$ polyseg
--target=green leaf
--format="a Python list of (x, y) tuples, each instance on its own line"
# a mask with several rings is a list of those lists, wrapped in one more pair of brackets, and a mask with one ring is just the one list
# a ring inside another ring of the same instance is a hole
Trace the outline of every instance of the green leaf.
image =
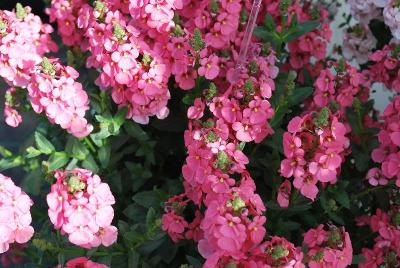
[(201, 268), (202, 266), (202, 262), (198, 259), (188, 255), (186, 255), (186, 258), (189, 263), (195, 268)]
[(133, 203), (131, 204), (123, 210), (123, 214), (130, 219), (136, 222), (144, 222), (146, 217), (146, 209), (142, 207), (137, 205), (136, 203)]
[(128, 268), (137, 268), (139, 263), (139, 260), (140, 256), (135, 250), (131, 249), (128, 254)]
[(6, 158), (0, 159), (0, 171), (6, 170), (9, 169), (20, 166), (23, 164), (23, 160), (21, 156), (16, 156), (18, 157)]
[(358, 114), (352, 108), (348, 108), (346, 112), (346, 115), (351, 127), (355, 134), (359, 137), (361, 136), (363, 132), (362, 125), (360, 125)]
[(301, 87), (293, 90), (291, 95), (287, 97), (289, 98), (288, 99), (290, 106), (294, 106), (300, 104), (310, 96), (312, 95), (314, 90), (313, 89), (312, 87)]
[(369, 167), (370, 156), (364, 153), (360, 147), (360, 146), (355, 144), (351, 144), (351, 147), (355, 162), (356, 169), (361, 172), (362, 172), (366, 171)]
[(360, 254), (358, 255), (353, 255), (352, 262), (353, 265), (364, 263), (366, 259), (365, 256), (364, 256)]
[(154, 208), (150, 207), (147, 213), (146, 220), (146, 225), (150, 225), (154, 223), (157, 218), (156, 212), (155, 212)]
[(24, 156), (27, 158), (34, 158), (42, 154), (42, 152), (33, 147), (28, 147), (26, 150), (27, 154)]
[(105, 168), (108, 166), (110, 159), (111, 150), (111, 146), (108, 144), (101, 147), (99, 148), (98, 153), (98, 158), (102, 167)]
[(293, 41), (306, 34), (316, 29), (320, 24), (320, 22), (318, 21), (304, 21), (306, 22), (299, 23), (295, 29), (289, 32), (283, 39), (284, 42), (289, 42)]
[(35, 135), (35, 141), (38, 148), (42, 153), (47, 154), (51, 154), (54, 150), (55, 152), (55, 148), (50, 141), (39, 132), (35, 132), (34, 137)]
[(125, 130), (128, 134), (136, 139), (141, 142), (145, 141), (149, 139), (148, 135), (138, 124), (131, 121), (128, 121), (124, 126)]
[(28, 173), (27, 174), (23, 179), (21, 183), (21, 187), (24, 191), (33, 195), (38, 195), (40, 194), (43, 183), (45, 182), (43, 178), (44, 177), (42, 173), (40, 168), (37, 168), (32, 171)]
[(269, 13), (265, 15), (264, 21), (264, 25), (267, 30), (271, 31), (275, 31), (276, 29), (277, 28), (272, 16)]
[(63, 152), (55, 152), (55, 153), (51, 155), (48, 161), (49, 163), (49, 171), (53, 171), (60, 168), (64, 167), (68, 162), (69, 160), (69, 158), (67, 154)]
[(257, 37), (264, 41), (265, 42), (271, 42), (275, 43), (278, 41), (275, 35), (269, 31), (267, 30), (263, 27), (255, 27), (253, 34)]
[(132, 199), (138, 204), (146, 208), (148, 208), (152, 207), (156, 208), (160, 207), (161, 200), (157, 192), (155, 191), (142, 191), (144, 192), (140, 192), (135, 195), (134, 195)]
[(70, 137), (67, 142), (65, 149), (65, 150), (70, 156), (79, 160), (84, 160), (89, 153), (89, 151), (83, 143), (76, 138), (74, 137)]
[(340, 191), (338, 191), (335, 196), (337, 201), (344, 207), (348, 209), (350, 208), (350, 199), (346, 191), (342, 190)]
[(95, 173), (97, 173), (99, 170), (99, 168), (92, 155), (90, 153), (82, 163), (82, 167), (90, 170)]

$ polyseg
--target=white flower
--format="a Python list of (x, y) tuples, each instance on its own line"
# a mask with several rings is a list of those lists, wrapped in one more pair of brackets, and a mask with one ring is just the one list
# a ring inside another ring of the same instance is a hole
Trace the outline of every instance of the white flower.
[(359, 24), (347, 29), (344, 34), (343, 51), (343, 55), (346, 59), (350, 60), (354, 58), (359, 64), (365, 64), (368, 60), (368, 56), (375, 47), (377, 43), (377, 41), (369, 29), (368, 26)]

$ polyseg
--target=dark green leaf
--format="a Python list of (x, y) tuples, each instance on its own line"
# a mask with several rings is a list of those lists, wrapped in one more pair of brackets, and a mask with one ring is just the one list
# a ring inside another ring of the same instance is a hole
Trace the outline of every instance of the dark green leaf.
[(99, 148), (98, 153), (98, 158), (102, 167), (105, 168), (108, 166), (110, 159), (111, 150), (111, 146), (108, 144), (105, 145)]
[(95, 173), (97, 173), (99, 170), (99, 168), (92, 155), (90, 153), (82, 163), (83, 168), (89, 169), (90, 170)]
[(277, 28), (272, 16), (268, 13), (267, 15), (266, 13), (264, 20), (264, 24), (265, 28), (269, 31), (276, 31), (276, 27)]
[(135, 251), (134, 250), (130, 250), (128, 254), (128, 268), (136, 268), (138, 267), (140, 255)]
[(66, 153), (62, 152), (55, 152), (55, 153), (51, 155), (48, 161), (49, 162), (49, 166), (48, 167), (49, 171), (53, 171), (55, 170), (63, 167), (68, 163), (69, 159), (69, 158)]
[(144, 192), (140, 192), (135, 195), (134, 195), (132, 199), (138, 204), (146, 208), (148, 208), (152, 207), (156, 208), (160, 207), (161, 200), (157, 192), (153, 191), (142, 191)]
[(288, 100), (290, 105), (293, 106), (300, 104), (310, 96), (311, 96), (313, 92), (313, 88), (311, 87), (302, 87), (300, 88), (295, 88), (290, 96), (288, 96)]
[(361, 255), (353, 255), (352, 262), (353, 265), (364, 263), (366, 259), (365, 256), (364, 256), (360, 254)]
[(47, 154), (51, 154), (54, 150), (55, 152), (55, 148), (50, 141), (39, 132), (35, 132), (34, 137), (35, 135), (35, 141), (38, 148), (42, 153)]

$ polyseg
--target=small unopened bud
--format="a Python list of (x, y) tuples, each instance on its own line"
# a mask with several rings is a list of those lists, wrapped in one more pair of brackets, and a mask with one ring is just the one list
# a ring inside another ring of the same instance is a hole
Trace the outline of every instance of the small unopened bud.
[(242, 211), (240, 210), (245, 207), (246, 207), (246, 203), (238, 196), (231, 202), (233, 210), (236, 212)]
[(54, 64), (53, 65), (47, 57), (44, 57), (41, 65), (42, 69), (42, 71), (46, 74), (51, 75), (49, 76), (54, 76), (56, 72)]
[(272, 249), (272, 253), (271, 255), (274, 260), (277, 260), (288, 256), (290, 252), (286, 248), (281, 245), (277, 245)]
[(122, 26), (120, 24), (116, 23), (115, 22), (113, 29), (113, 34), (116, 39), (118, 39), (119, 42), (123, 42), (126, 35), (126, 33)]
[(293, 0), (281, 0), (280, 5), (279, 7), (282, 14), (287, 14), (289, 6), (291, 5), (292, 1)]
[(203, 39), (202, 38), (202, 34), (200, 30), (196, 28), (194, 31), (192, 39), (190, 40), (190, 44), (194, 50), (198, 53), (199, 52), (205, 48), (205, 43)]
[(17, 3), (16, 6), (16, 17), (21, 20), (22, 20), (26, 17), (27, 13), (25, 8), (21, 5), (23, 4)]

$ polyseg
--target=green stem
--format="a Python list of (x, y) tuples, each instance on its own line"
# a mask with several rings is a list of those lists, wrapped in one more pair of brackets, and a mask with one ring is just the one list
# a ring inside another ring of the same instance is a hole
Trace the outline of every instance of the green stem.
[(85, 144), (89, 147), (90, 151), (94, 153), (95, 151), (96, 153), (96, 148), (95, 148), (93, 143), (90, 137), (85, 137), (83, 140)]
[(394, 185), (394, 182), (390, 182), (386, 185), (382, 185), (371, 188), (369, 188), (360, 193), (356, 195), (351, 198), (353, 201), (370, 193), (372, 193), (381, 189), (389, 188)]

